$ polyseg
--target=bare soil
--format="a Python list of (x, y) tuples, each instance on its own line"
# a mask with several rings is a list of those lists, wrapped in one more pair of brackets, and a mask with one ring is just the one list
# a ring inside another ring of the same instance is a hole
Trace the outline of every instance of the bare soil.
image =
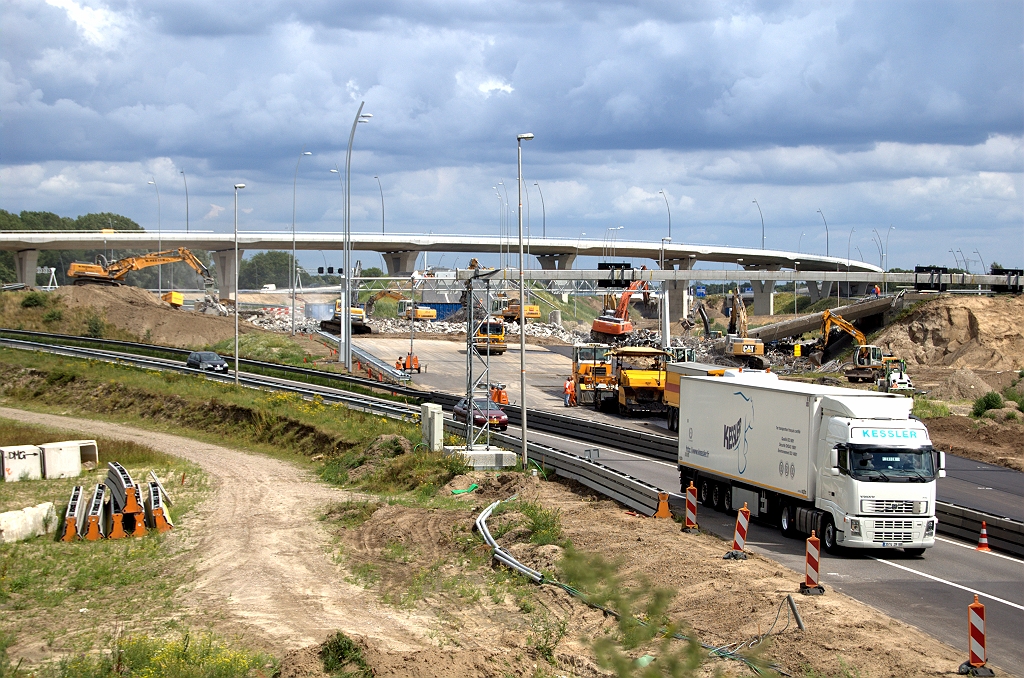
[[(966, 416), (954, 415), (947, 417), (926, 419), (926, 423), (933, 445), (938, 449), (960, 456), (1024, 472), (1024, 425), (1020, 421), (1018, 412), (1018, 421), (996, 420), (985, 418), (974, 419)], [(1000, 411), (994, 411), (996, 416), (1006, 416)]]
[[(177, 593), (205, 625), (284, 657), (283, 676), (323, 675), (316, 659), (317, 645), (338, 629), (357, 640), (376, 676), (484, 676), (531, 675), (539, 667), (559, 675), (600, 676), (587, 640), (610, 629), (611, 620), (555, 587), (520, 584), (502, 587), (486, 565), (489, 553), (470, 530), (475, 514), (495, 497), (518, 496), (559, 512), (565, 536), (579, 548), (619, 557), (623, 572), (678, 591), (670, 612), (705, 642), (720, 645), (749, 638), (768, 629), (786, 595), (796, 591), (802, 575), (755, 554), (746, 561), (722, 561), (727, 545), (714, 536), (682, 534), (674, 521), (638, 517), (582, 488), (510, 474), (478, 473), (452, 480), (452, 485), (482, 484), (481, 494), (462, 495), (461, 508), (439, 509), (382, 504), (363, 524), (348, 528), (317, 520), (329, 505), (371, 499), (325, 486), (289, 463), (188, 439), (120, 425), (0, 408), (1, 416), (137, 441), (196, 462), (216, 480), (212, 494), (169, 538), (190, 553), (196, 574), (193, 583)], [(951, 673), (962, 659), (960, 653), (919, 631), (830, 589), (824, 597), (798, 599), (807, 632), (779, 621), (763, 655), (794, 673), (928, 676)], [(524, 562), (548, 570), (556, 569), (561, 547), (524, 544), (520, 530), (511, 529), (499, 539)], [(751, 675), (735, 661), (711, 660), (703, 674)], [(26, 637), (10, 650), (16, 658), (22, 648), (42, 639)], [(555, 666), (547, 666), (539, 648), (546, 648)]]

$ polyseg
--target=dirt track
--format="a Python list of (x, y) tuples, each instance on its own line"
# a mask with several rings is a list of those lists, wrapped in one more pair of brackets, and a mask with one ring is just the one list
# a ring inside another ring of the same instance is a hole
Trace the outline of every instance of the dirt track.
[(179, 437), (117, 424), (0, 408), (0, 416), (28, 423), (70, 428), (97, 435), (132, 440), (195, 462), (214, 478), (215, 491), (173, 535), (199, 556), (191, 601), (200, 617), (226, 616), (228, 626), (246, 635), (253, 626), (264, 636), (255, 640), (277, 654), (321, 642), (325, 636), (337, 630), (387, 641), (388, 646), (415, 650), (430, 629), (411, 611), (396, 611), (380, 604), (371, 592), (343, 580), (338, 567), (329, 560), (329, 539), (315, 518), (327, 503), (347, 500), (351, 494), (313, 481), (308, 474), (285, 462)]

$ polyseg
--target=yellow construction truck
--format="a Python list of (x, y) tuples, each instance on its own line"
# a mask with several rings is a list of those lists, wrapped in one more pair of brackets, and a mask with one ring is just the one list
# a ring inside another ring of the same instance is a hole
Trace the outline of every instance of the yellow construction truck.
[(594, 405), (596, 393), (614, 390), (614, 379), (609, 353), (611, 348), (608, 344), (592, 343), (578, 343), (573, 346), (572, 380), (574, 385), (577, 405)]
[(500, 315), (493, 315), (477, 324), (473, 338), (473, 346), (480, 354), (501, 355), (507, 351), (504, 321)]
[(668, 354), (661, 349), (645, 347), (622, 347), (610, 351), (614, 382), (614, 388), (603, 391), (595, 391), (595, 409), (607, 411), (617, 410), (620, 415), (629, 416), (644, 414), (660, 414), (665, 412), (664, 393), (666, 377), (666, 359)]

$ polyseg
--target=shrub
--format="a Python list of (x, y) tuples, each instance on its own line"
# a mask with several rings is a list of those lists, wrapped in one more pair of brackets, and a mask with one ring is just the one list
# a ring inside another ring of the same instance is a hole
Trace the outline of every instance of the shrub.
[(63, 319), (63, 315), (61, 309), (51, 309), (44, 314), (42, 319), (44, 323), (48, 323), (59, 322)]
[(325, 673), (331, 676), (350, 676), (354, 678), (371, 678), (374, 674), (363, 656), (361, 649), (347, 635), (338, 632), (322, 644), (319, 654)]
[(89, 317), (87, 324), (87, 336), (93, 338), (102, 338), (104, 333), (105, 325), (101, 318), (95, 315)]
[(23, 308), (39, 307), (43, 307), (47, 305), (48, 297), (45, 293), (33, 291), (28, 293), (27, 293), (20, 303)]
[(915, 397), (912, 414), (922, 419), (946, 417), (950, 415), (950, 411), (946, 404), (925, 398), (919, 398)]
[(976, 399), (972, 411), (972, 416), (979, 417), (989, 410), (1002, 408), (1003, 404), (1003, 399), (997, 392), (991, 391)]

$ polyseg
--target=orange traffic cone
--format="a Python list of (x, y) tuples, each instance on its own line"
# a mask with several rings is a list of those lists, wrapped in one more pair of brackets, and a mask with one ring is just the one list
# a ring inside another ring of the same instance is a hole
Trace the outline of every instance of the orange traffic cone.
[(982, 524), (981, 531), (978, 545), (975, 550), (982, 551), (986, 551), (986, 552), (991, 550), (988, 543), (987, 528), (986, 522), (982, 520)]

